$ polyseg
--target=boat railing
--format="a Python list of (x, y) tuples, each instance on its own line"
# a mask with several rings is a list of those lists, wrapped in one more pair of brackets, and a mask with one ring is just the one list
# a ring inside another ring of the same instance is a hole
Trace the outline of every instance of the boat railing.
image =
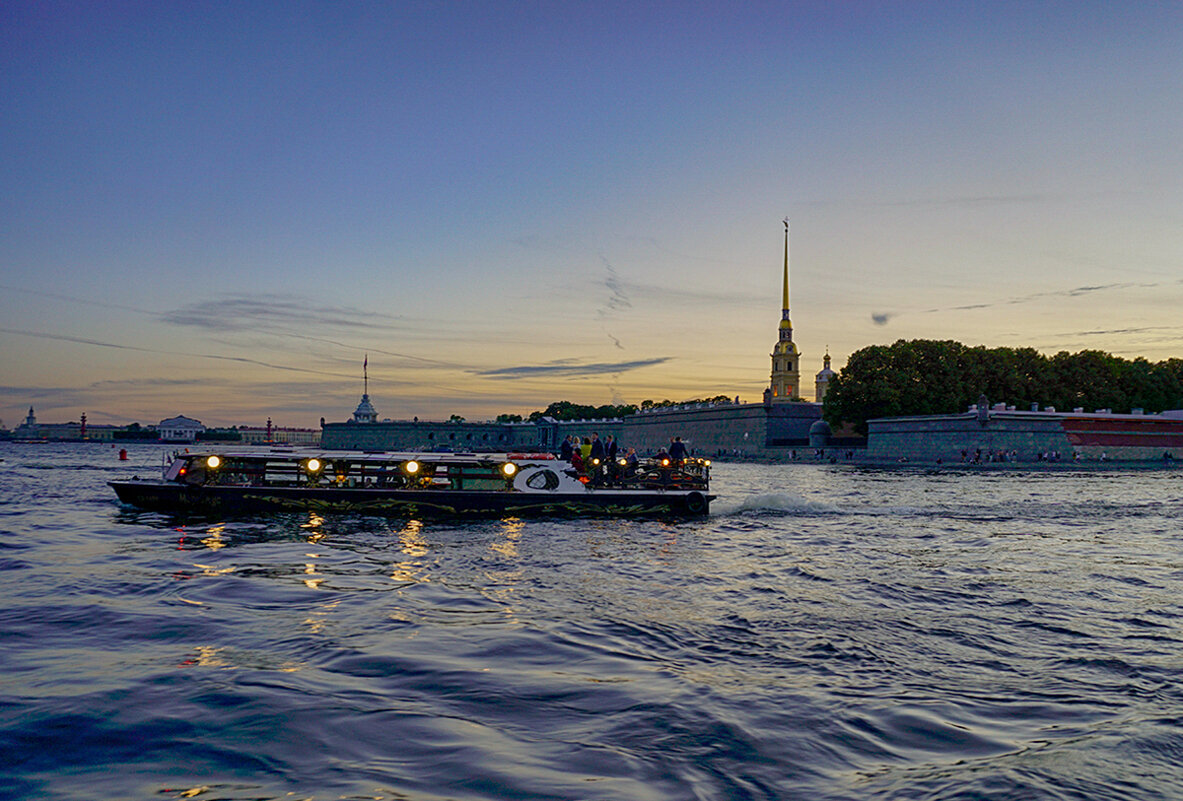
[[(176, 473), (176, 480), (184, 484), (229, 486), (312, 487), (352, 489), (391, 489), (512, 491), (519, 464), (504, 457), (475, 455), (470, 459), (411, 458), (407, 455), (389, 459), (375, 459), (343, 454), (328, 454), (287, 458), (273, 452), (259, 455), (226, 454), (187, 454), (183, 465)], [(709, 483), (710, 461), (698, 458), (676, 459), (664, 457), (638, 460), (590, 460), (582, 471), (564, 465), (564, 471), (590, 488), (694, 490), (707, 490)]]

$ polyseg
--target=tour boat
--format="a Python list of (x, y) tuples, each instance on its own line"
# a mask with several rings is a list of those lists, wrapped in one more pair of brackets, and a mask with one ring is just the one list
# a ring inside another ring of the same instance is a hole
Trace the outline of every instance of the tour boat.
[(622, 459), (610, 464), (594, 460), (585, 473), (547, 453), (410, 453), (339, 451), (278, 448), (262, 449), (225, 448), (177, 453), (158, 479), (138, 478), (109, 482), (122, 502), (142, 509), (178, 513), (230, 514), (266, 511), (306, 511), (409, 516), (456, 516), (491, 517), (544, 515), (701, 516), (709, 512), (709, 460), (644, 459), (634, 464)]

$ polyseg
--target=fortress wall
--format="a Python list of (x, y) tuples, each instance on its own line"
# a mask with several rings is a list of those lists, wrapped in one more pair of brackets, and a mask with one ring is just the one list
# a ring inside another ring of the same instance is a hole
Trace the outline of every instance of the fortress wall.
[[(960, 462), (964, 450), (972, 460), (980, 448), (983, 460), (998, 452), (1013, 453), (1015, 462), (1038, 462), (1042, 453), (1057, 452), (1063, 460), (1148, 462), (1183, 458), (1183, 425), (1146, 417), (1135, 422), (1117, 416), (1080, 418), (1051, 414), (1012, 412), (991, 412), (985, 423), (979, 422), (976, 414), (891, 418), (868, 421), (869, 436), (865, 459), (876, 462)], [(1131, 425), (1138, 426), (1140, 430), (1131, 430)]]
[(696, 456), (732, 455), (759, 458), (787, 458), (791, 451), (808, 448), (810, 426), (821, 418), (821, 405), (808, 403), (789, 403), (766, 406), (762, 404), (728, 404), (673, 408), (611, 420), (576, 421), (503, 424), (499, 423), (455, 423), (412, 421), (393, 421), (374, 423), (325, 423), (320, 440), (325, 449), (390, 450), (451, 450), (557, 451), (564, 436), (589, 437), (595, 432), (602, 439), (611, 434), (624, 448), (633, 447), (641, 454), (653, 454), (679, 435)]
[(817, 403), (789, 403), (773, 404), (768, 407), (768, 427), (765, 447), (770, 449), (771, 455), (779, 455), (786, 448), (793, 450), (809, 447), (809, 436), (811, 426), (822, 418), (822, 405)]
[(680, 436), (694, 455), (713, 456), (723, 452), (754, 456), (763, 452), (767, 426), (765, 410), (762, 405), (743, 404), (698, 407), (686, 409), (673, 409), (634, 415), (625, 418), (621, 444), (636, 448), (639, 453), (651, 453), (668, 446), (673, 437)]
[(790, 449), (808, 447), (809, 427), (820, 418), (820, 405), (804, 403), (785, 403), (767, 407), (762, 404), (740, 404), (680, 408), (635, 415), (625, 418), (621, 443), (637, 448), (639, 452), (652, 452), (667, 446), (673, 437), (680, 436), (694, 454), (703, 456), (736, 455), (764, 458), (778, 458), (787, 456)]
[(463, 423), (400, 421), (373, 423), (326, 423), (322, 429), (321, 446), (326, 449), (387, 450), (430, 450), (446, 448), (458, 451), (536, 449), (537, 429), (533, 426), (519, 426), (494, 423)]
[(1037, 461), (1039, 454), (1055, 450), (1069, 459), (1074, 450), (1057, 418), (1039, 419), (1011, 419), (992, 417), (983, 426), (973, 414), (934, 417), (893, 418), (868, 421), (869, 434), (866, 457), (870, 461), (897, 462), (901, 460), (927, 462), (960, 462), (964, 450), (971, 459), (979, 449), (985, 459), (992, 453), (1015, 451), (1018, 461)]

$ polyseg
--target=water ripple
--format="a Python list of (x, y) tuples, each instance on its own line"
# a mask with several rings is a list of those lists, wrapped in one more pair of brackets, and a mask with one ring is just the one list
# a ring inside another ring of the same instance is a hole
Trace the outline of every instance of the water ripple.
[(226, 520), (139, 513), (117, 505), (104, 482), (127, 472), (154, 473), (161, 448), (135, 445), (130, 468), (100, 445), (4, 446), (6, 492), (0, 503), (0, 785), (11, 798), (371, 798), (410, 801), (522, 799), (824, 799), (1150, 799), (1183, 797), (1183, 609), (1177, 521), (1183, 510), (1177, 476), (1138, 472), (982, 473), (970, 471), (872, 471), (825, 465), (715, 465), (717, 500), (709, 519), (692, 521), (494, 521), (463, 523), (299, 514)]

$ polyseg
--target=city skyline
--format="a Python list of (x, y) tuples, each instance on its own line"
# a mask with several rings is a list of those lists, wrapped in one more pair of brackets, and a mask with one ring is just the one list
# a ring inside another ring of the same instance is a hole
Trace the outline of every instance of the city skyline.
[(16, 2), (0, 7), (0, 150), (4, 157), (0, 257), (0, 419), (13, 428), (33, 406), (43, 422), (150, 423), (182, 413), (211, 426), (260, 423), (308, 427), (349, 418), (362, 393), (362, 364), (368, 353), (369, 393), (381, 419), (483, 419), (541, 409), (554, 400), (596, 405), (724, 395), (760, 401), (780, 317), (783, 217), (792, 219), (791, 312), (807, 398), (827, 347), (838, 370), (852, 350), (914, 337), (1054, 351), (1093, 349), (1156, 361), (1181, 355), (1183, 276), (1179, 263), (1183, 210), (1183, 92), (1176, 59), (1183, 46), (1183, 5), (1150, 2), (764, 3), (738, 8), (719, 3), (130, 4), (116, 7)]

